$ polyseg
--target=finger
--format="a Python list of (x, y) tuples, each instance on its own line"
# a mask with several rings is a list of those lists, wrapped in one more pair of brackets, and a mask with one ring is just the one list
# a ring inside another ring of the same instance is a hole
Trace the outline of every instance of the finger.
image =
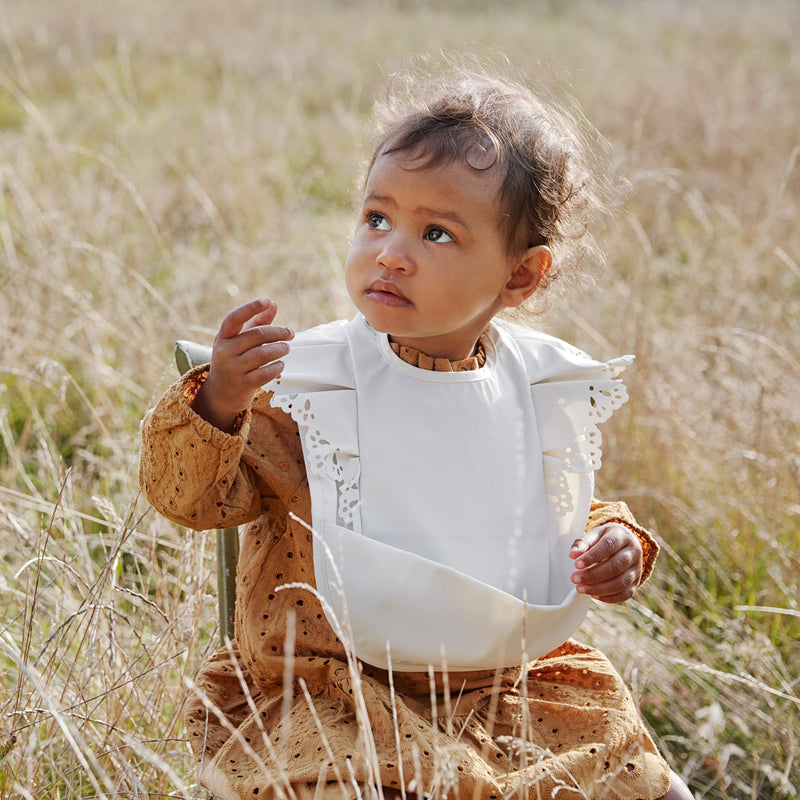
[(633, 548), (623, 548), (609, 559), (586, 569), (577, 569), (571, 576), (574, 583), (591, 586), (595, 586), (614, 579), (631, 571), (635, 573), (639, 568), (637, 553)]
[(290, 349), (288, 342), (284, 341), (278, 341), (269, 343), (261, 343), (243, 352), (238, 358), (238, 367), (243, 374), (248, 374), (281, 358), (287, 355)]
[[(258, 366), (260, 358), (261, 363), (288, 354), (288, 344), (277, 350), (262, 350), (266, 346), (280, 342), (287, 342), (294, 338), (294, 331), (286, 327), (266, 325), (245, 329), (232, 338), (215, 340), (212, 356), (212, 364), (228, 363), (227, 369), (231, 369), (238, 363), (238, 372), (247, 371)], [(240, 361), (244, 357), (244, 362)]]
[(258, 365), (251, 370), (242, 375), (239, 379), (239, 384), (242, 388), (244, 396), (254, 392), (280, 375), (285, 367), (285, 362), (280, 359)]
[(634, 574), (629, 572), (613, 580), (587, 586), (579, 586), (575, 589), (582, 594), (587, 594), (600, 601), (609, 603), (616, 602), (623, 602), (630, 599), (634, 595), (637, 585)]
[(261, 366), (249, 373), (247, 377), (257, 381), (257, 386), (263, 386), (281, 375), (286, 363), (282, 360), (277, 360)]
[(607, 596), (597, 597), (592, 598), (598, 601), (609, 604), (622, 603), (628, 601), (634, 596), (635, 592), (634, 590), (627, 590), (622, 592)]
[(594, 575), (588, 580), (584, 579), (575, 581), (579, 592), (589, 594), (596, 597), (612, 594), (631, 588), (635, 588), (637, 584), (635, 568), (630, 568), (605, 579), (597, 579)]
[(260, 325), (253, 327), (247, 327), (240, 332), (235, 338), (239, 346), (240, 351), (244, 352), (249, 349), (263, 345), (281, 341), (289, 341), (294, 338), (294, 331), (288, 327), (272, 325)]
[(569, 558), (576, 559), (582, 554), (589, 550), (595, 544), (602, 534), (602, 529), (591, 529), (576, 539), (572, 544), (569, 553)]
[[(629, 543), (629, 536), (633, 536), (626, 529), (616, 525), (602, 527), (596, 530), (597, 534), (596, 542), (589, 547), (576, 561), (575, 566), (579, 569), (584, 569), (612, 558), (615, 554)], [(594, 529), (586, 533), (595, 533)]]
[(220, 326), (218, 336), (223, 339), (233, 338), (240, 333), (247, 322), (258, 314), (269, 313), (269, 309), (273, 311), (272, 320), (277, 312), (277, 305), (269, 298), (260, 298), (244, 304), (231, 311), (223, 320)]
[(246, 330), (253, 327), (260, 326), (271, 325), (275, 318), (277, 313), (277, 304), (271, 303), (265, 310), (256, 314), (245, 323), (242, 330)]
[[(279, 326), (259, 326), (254, 328), (245, 329), (233, 338), (224, 340), (216, 345), (220, 353), (225, 355), (227, 359), (238, 359), (244, 357), (254, 366), (256, 361), (261, 358), (262, 362), (266, 361), (273, 350), (265, 349), (276, 343), (287, 343), (294, 338), (294, 333), (291, 329)], [(283, 349), (279, 348), (276, 356), (273, 352), (272, 358), (286, 355), (288, 351), (288, 344), (284, 344)]]

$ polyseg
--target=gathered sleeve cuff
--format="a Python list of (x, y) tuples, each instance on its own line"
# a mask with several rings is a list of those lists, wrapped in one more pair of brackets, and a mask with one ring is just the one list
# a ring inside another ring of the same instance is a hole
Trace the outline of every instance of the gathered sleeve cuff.
[(626, 503), (619, 501), (605, 502), (594, 499), (592, 503), (587, 523), (586, 530), (613, 523), (619, 524), (627, 528), (636, 535), (641, 544), (643, 552), (643, 570), (639, 585), (641, 586), (647, 579), (652, 574), (659, 550), (658, 542), (650, 532), (638, 524)]
[(162, 514), (172, 520), (197, 530), (238, 525), (253, 519), (261, 512), (263, 494), (271, 494), (243, 456), (248, 442), (253, 414), (251, 409), (245, 410), (237, 421), (238, 429), (233, 435), (222, 431), (201, 417), (192, 409), (191, 403), (208, 375), (208, 365), (190, 371), (168, 389), (153, 409), (148, 412), (142, 424), (139, 475), (140, 485), (149, 502)]

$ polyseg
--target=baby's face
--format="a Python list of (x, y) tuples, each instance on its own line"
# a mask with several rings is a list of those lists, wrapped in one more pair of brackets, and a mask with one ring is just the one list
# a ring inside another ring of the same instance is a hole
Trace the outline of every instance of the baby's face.
[(420, 166), (421, 161), (402, 153), (378, 156), (368, 177), (362, 209), (346, 264), (346, 282), (350, 297), (375, 330), (388, 333), (399, 344), (414, 347), (432, 356), (459, 359), (469, 357), (485, 325), (504, 306), (503, 291), (515, 267), (500, 226), (499, 191), (502, 177), (495, 167), (480, 172), (459, 161), (434, 167)]

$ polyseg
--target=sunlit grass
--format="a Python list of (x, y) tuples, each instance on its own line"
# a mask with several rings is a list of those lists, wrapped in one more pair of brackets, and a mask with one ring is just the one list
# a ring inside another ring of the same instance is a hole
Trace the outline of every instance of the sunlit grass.
[(212, 540), (162, 521), (138, 498), (136, 439), (142, 413), (172, 379), (171, 342), (181, 336), (207, 341), (232, 305), (266, 292), (278, 300), (281, 320), (298, 328), (352, 313), (340, 280), (358, 171), (368, 145), (364, 124), (377, 87), (410, 53), (446, 49), (504, 53), (526, 74), (556, 94), (571, 93), (613, 147), (615, 168), (632, 184), (629, 200), (601, 232), (609, 263), (593, 285), (560, 300), (542, 325), (602, 357), (635, 351), (638, 361), (625, 377), (633, 399), (607, 428), (601, 493), (623, 498), (666, 544), (655, 577), (628, 608), (597, 610), (586, 631), (624, 673), (668, 758), (702, 798), (793, 798), (798, 796), (800, 588), (800, 219), (798, 7), (791, 3), (592, 3), (384, 2), (94, 2), (32, 0), (0, 6), (0, 515), (0, 797), (201, 796), (180, 719), (185, 682), (217, 641)]

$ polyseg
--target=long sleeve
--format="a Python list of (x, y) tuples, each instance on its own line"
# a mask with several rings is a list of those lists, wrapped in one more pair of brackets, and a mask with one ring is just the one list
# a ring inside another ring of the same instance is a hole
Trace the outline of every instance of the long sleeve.
[(602, 502), (596, 499), (592, 503), (587, 523), (586, 530), (610, 523), (616, 523), (625, 526), (635, 534), (641, 543), (643, 551), (643, 569), (640, 586), (646, 581), (653, 571), (659, 550), (659, 546), (653, 535), (637, 523), (627, 504), (621, 501)]
[(207, 366), (190, 372), (168, 389), (143, 422), (141, 439), (140, 484), (149, 502), (163, 515), (176, 522), (199, 530), (240, 525), (252, 521), (273, 504), (281, 504), (306, 477), (296, 427), (286, 415), (270, 406), (268, 396), (260, 392), (243, 417), (237, 433), (230, 435), (216, 428), (194, 412), (191, 403), (207, 374)]

